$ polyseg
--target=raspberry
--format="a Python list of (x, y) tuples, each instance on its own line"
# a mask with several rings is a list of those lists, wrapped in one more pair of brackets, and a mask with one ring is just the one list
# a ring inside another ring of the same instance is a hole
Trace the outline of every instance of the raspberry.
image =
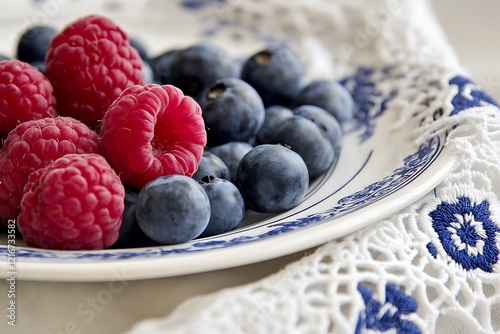
[(99, 153), (98, 135), (81, 122), (69, 117), (58, 117), (56, 118), (47, 118), (25, 122), (21, 124), (10, 132), (0, 151), (0, 218), (6, 219), (15, 219), (18, 214), (24, 187), (28, 179), (29, 174), (45, 166), (56, 159), (66, 154), (77, 153)]
[(110, 105), (120, 94), (126, 88), (134, 84), (143, 84), (142, 65), (143, 63), (136, 49), (131, 46), (125, 33), (109, 19), (95, 15), (90, 15), (82, 18), (69, 25), (52, 39), (47, 50), (46, 63), (46, 74), (52, 83), (58, 104), (58, 110), (61, 115), (70, 116), (80, 120), (92, 128), (97, 126), (103, 115)]
[(183, 95), (182, 90), (170, 85), (163, 85), (150, 84), (145, 86), (137, 85), (126, 89), (112, 104), (103, 118), (101, 130), (101, 151), (108, 161), (119, 173), (123, 182), (141, 189), (148, 182), (160, 176), (175, 174), (190, 176), (196, 171), (200, 162), (206, 142), (206, 133), (200, 107), (192, 98)]
[(103, 157), (97, 154), (68, 154), (42, 169), (30, 174), (21, 203), (21, 210), (17, 221), (18, 227), (26, 243), (30, 246), (53, 249), (91, 250), (107, 248), (115, 242), (118, 238), (124, 207), (124, 188), (119, 178)]
[(56, 115), (56, 101), (53, 92), (53, 88), (49, 80), (39, 71), (33, 66), (29, 64), (18, 60), (13, 59), (9, 60), (0, 61), (0, 137), (5, 138), (11, 130), (15, 128), (19, 123), (27, 121)]

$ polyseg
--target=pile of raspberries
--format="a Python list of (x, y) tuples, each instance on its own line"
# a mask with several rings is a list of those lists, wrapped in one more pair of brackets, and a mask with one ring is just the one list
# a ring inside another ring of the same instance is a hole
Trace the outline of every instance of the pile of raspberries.
[(199, 105), (175, 86), (144, 84), (142, 70), (143, 63), (136, 49), (131, 46), (127, 36), (113, 21), (101, 16), (91, 14), (68, 25), (50, 41), (45, 62), (45, 75), (30, 64), (14, 59), (0, 61), (0, 135), (2, 142), (0, 153), (0, 218), (4, 224), (15, 221), (18, 229), (27, 245), (40, 248), (83, 250), (103, 249), (112, 245), (118, 238), (124, 207), (124, 183), (140, 188), (156, 177), (171, 174), (192, 175), (198, 168), (206, 141), (206, 132)]

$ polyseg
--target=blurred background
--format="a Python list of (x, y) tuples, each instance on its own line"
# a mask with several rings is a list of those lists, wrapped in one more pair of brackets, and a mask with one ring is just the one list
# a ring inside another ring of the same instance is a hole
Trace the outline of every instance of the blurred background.
[(435, 11), (448, 37), (465, 69), (467, 69), (474, 81), (491, 95), (498, 101), (500, 100), (500, 38), (498, 34), (500, 30), (500, 22), (497, 17), (500, 10), (500, 1), (490, 0), (478, 0), (474, 1), (458, 0), (432, 0)]
[[(439, 20), (464, 67), (476, 83), (498, 100), (500, 100), (500, 69), (498, 65), (498, 59), (500, 59), (500, 41), (497, 33), (500, 29), (500, 22), (497, 17), (500, 10), (500, 1), (494, 0), (478, 0), (474, 1), (462, 0), (431, 0), (432, 5)], [(41, 4), (46, 4), (52, 0), (23, 0), (18, 2), (7, 10), (0, 12), (0, 19), (2, 23), (0, 27), (0, 52), (7, 55), (12, 49), (12, 35), (14, 31), (9, 27), (24, 23), (18, 19), (32, 7), (34, 2)], [(119, 5), (119, 1), (81, 0), (74, 0), (75, 3), (85, 4), (86, 2), (101, 3), (109, 10), (113, 10), (113, 4)], [(140, 6), (145, 0), (127, 3), (127, 6)], [(204, 0), (210, 2), (219, 0)], [(61, 2), (66, 4), (67, 0)], [(156, 2), (159, 0), (148, 0)]]

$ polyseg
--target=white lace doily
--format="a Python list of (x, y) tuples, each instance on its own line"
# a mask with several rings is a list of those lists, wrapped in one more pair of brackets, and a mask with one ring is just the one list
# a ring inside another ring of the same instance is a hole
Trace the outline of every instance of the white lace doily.
[(498, 197), (500, 193), (500, 115), (496, 102), (470, 81), (447, 43), (427, 1), (391, 0), (318, 0), (258, 1), (229, 0), (225, 1), (198, 1), (197, 11), (217, 10), (220, 15), (207, 23), (213, 29), (221, 20), (247, 22), (249, 27), (258, 24), (259, 32), (280, 32), (305, 58), (310, 78), (329, 77), (340, 78), (356, 73), (360, 68), (386, 72), (385, 76), (371, 76), (380, 91), (397, 91), (386, 108), (400, 114), (400, 122), (412, 122), (417, 143), (434, 131), (449, 132), (447, 144), (456, 151), (457, 160), (451, 172), (441, 184), (423, 198), (400, 212), (368, 228), (320, 247), (317, 251), (272, 276), (251, 284), (188, 300), (165, 318), (143, 321), (130, 330), (129, 334), (182, 333), (487, 333), (500, 332), (500, 205)]

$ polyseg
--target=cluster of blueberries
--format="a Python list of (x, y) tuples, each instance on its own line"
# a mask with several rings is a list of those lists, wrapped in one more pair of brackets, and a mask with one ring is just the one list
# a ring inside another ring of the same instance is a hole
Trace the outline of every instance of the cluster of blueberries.
[[(296, 206), (304, 199), (311, 180), (321, 175), (331, 167), (341, 143), (343, 123), (353, 117), (354, 103), (350, 93), (335, 80), (317, 80), (305, 84), (305, 69), (298, 55), (286, 45), (270, 45), (245, 59), (236, 60), (220, 47), (211, 43), (201, 43), (182, 49), (171, 50), (150, 58), (147, 50), (137, 39), (130, 39), (131, 45), (137, 49), (144, 62), (144, 78), (146, 83), (171, 84), (181, 89), (185, 94), (194, 98), (200, 105), (207, 132), (207, 145), (198, 169), (190, 179), (176, 175), (157, 178), (139, 190), (126, 187), (126, 206), (119, 238), (113, 247), (122, 248), (181, 243), (200, 237), (208, 237), (232, 230), (240, 224), (247, 209), (267, 213), (283, 212)], [(43, 72), (45, 51), (50, 40), (58, 31), (48, 27), (33, 27), (22, 36), (18, 44), (17, 58), (32, 64)]]
[[(161, 244), (175, 244), (201, 237), (208, 237), (232, 230), (240, 224), (247, 209), (267, 213), (283, 212), (296, 206), (304, 199), (311, 180), (323, 174), (331, 167), (341, 143), (343, 123), (353, 117), (354, 103), (350, 93), (335, 80), (317, 80), (305, 84), (305, 69), (298, 55), (286, 45), (270, 45), (245, 59), (236, 61), (222, 48), (211, 43), (200, 43), (183, 49), (170, 50), (148, 60), (145, 48), (140, 53), (151, 67), (154, 83), (175, 85), (200, 104), (207, 131), (207, 145), (198, 169), (189, 180), (175, 176), (161, 177), (147, 184), (136, 196), (130, 195), (123, 223), (121, 237), (115, 247), (139, 246), (152, 239)], [(200, 189), (204, 189), (209, 201), (200, 196)], [(182, 230), (174, 225), (182, 221)], [(208, 219), (208, 225), (197, 224)], [(179, 198), (183, 199), (184, 205), (179, 205)], [(144, 236), (137, 239), (137, 233)]]

